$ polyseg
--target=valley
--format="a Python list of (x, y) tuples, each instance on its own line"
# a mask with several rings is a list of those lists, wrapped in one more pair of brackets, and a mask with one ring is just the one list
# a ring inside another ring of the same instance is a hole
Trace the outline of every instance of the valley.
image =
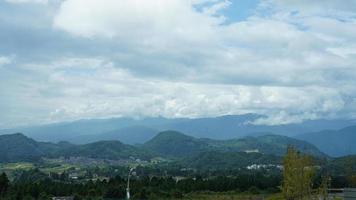
[[(119, 131), (88, 136), (88, 140), (83, 140), (79, 143), (73, 143), (66, 141), (39, 141), (22, 133), (6, 134), (0, 135), (0, 174), (5, 173), (10, 181), (17, 187), (28, 187), (25, 183), (36, 183), (40, 190), (42, 184), (49, 184), (43, 193), (62, 196), (75, 195), (79, 198), (90, 196), (119, 199), (125, 197), (124, 188), (128, 170), (132, 169), (131, 179), (134, 199), (246, 199), (282, 199), (280, 186), (283, 182), (283, 176), (286, 154), (289, 148), (293, 148), (300, 155), (306, 155), (311, 160), (310, 164), (314, 172), (314, 192), (317, 193), (317, 189), (326, 173), (330, 178), (330, 188), (341, 188), (354, 185), (353, 178), (356, 173), (356, 158), (352, 156), (336, 156), (329, 151), (325, 152), (313, 144), (313, 140), (305, 137), (313, 137), (321, 133), (302, 134), (294, 136), (278, 135), (266, 131), (228, 139), (199, 138), (176, 130), (169, 130), (158, 132), (140, 125)], [(132, 133), (136, 136), (122, 143), (118, 138), (125, 137)], [(46, 189), (60, 187), (60, 193), (52, 193)], [(90, 194), (90, 189), (82, 191), (81, 187), (90, 187), (97, 192)], [(352, 136), (352, 128), (347, 127), (341, 130), (351, 130), (346, 137)], [(72, 187), (73, 191), (66, 189)]]

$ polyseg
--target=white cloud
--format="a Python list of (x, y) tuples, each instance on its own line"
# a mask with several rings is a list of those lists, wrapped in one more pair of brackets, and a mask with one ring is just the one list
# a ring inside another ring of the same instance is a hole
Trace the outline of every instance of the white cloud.
[[(215, 12), (199, 12), (194, 9), (192, 1), (171, 0), (167, 1), (147, 1), (138, 3), (137, 1), (103, 1), (93, 0), (85, 1), (86, 8), (81, 7), (83, 0), (67, 0), (62, 5), (54, 21), (54, 26), (73, 34), (93, 38), (111, 38), (119, 46), (123, 46), (127, 49), (125, 53), (130, 55), (131, 59), (125, 60), (136, 73), (151, 71), (155, 73), (157, 68), (161, 71), (175, 71), (183, 80), (196, 81), (223, 81), (244, 84), (251, 84), (251, 82), (259, 82), (265, 84), (285, 84), (289, 85), (312, 84), (324, 84), (329, 81), (323, 77), (323, 70), (333, 68), (337, 65), (344, 67), (353, 67), (352, 63), (348, 62), (345, 58), (330, 51), (328, 49), (338, 48), (345, 44), (341, 40), (346, 38), (345, 33), (351, 36), (356, 29), (352, 22), (331, 21), (326, 18), (309, 17), (309, 18), (289, 15), (282, 17), (277, 13), (270, 17), (255, 16), (243, 21), (230, 24), (221, 24), (221, 17), (213, 16)], [(210, 7), (206, 7), (206, 11), (214, 8), (228, 5), (228, 1), (218, 1)], [(313, 71), (313, 77), (297, 78), (308, 71)], [(341, 30), (345, 29), (344, 33), (336, 35), (334, 30)], [(306, 31), (299, 27), (304, 26), (310, 27)], [(316, 21), (325, 20), (324, 25)], [(262, 70), (266, 76), (259, 76)], [(331, 24), (334, 28), (326, 26)], [(141, 57), (150, 59), (140, 59)]]
[(48, 2), (48, 0), (5, 0), (6, 2), (11, 3), (17, 4), (30, 3), (43, 4), (47, 4)]
[(57, 60), (52, 61), (51, 63), (35, 64), (32, 63), (23, 65), (24, 66), (19, 66), (19, 67), (30, 70), (41, 72), (50, 72), (58, 70), (67, 70), (67, 71), (71, 70), (75, 71), (76, 70), (81, 70), (85, 71), (86, 70), (94, 70), (99, 68), (112, 67), (113, 63), (105, 61), (103, 58), (96, 58), (76, 57), (72, 57), (68, 58), (64, 57)]
[(327, 15), (340, 14), (346, 12), (351, 12), (354, 16), (355, 12), (354, 14), (356, 7), (356, 2), (353, 0), (347, 0), (343, 1), (335, 0), (312, 0), (314, 1), (306, 0), (266, 0), (274, 4), (274, 6), (280, 6), (284, 8), (285, 9), (289, 9), (294, 11), (305, 12), (303, 13), (320, 14)]
[(343, 46), (345, 47), (340, 46), (342, 47), (331, 48), (327, 49), (331, 52), (336, 55), (341, 57), (345, 59), (350, 59), (356, 55), (356, 47), (354, 46)]
[(11, 64), (12, 62), (12, 58), (5, 56), (0, 56), (0, 67), (4, 66), (5, 65)]
[[(25, 89), (16, 88), (17, 91), (24, 90), (26, 94), (16, 98), (21, 101), (25, 111), (30, 109), (41, 110), (48, 114), (38, 116), (37, 120), (44, 122), (50, 122), (88, 118), (116, 116), (128, 116), (132, 117), (143, 116), (188, 117), (197, 117), (233, 114), (253, 113), (268, 114), (269, 118), (260, 120), (253, 123), (273, 124), (296, 123), (308, 119), (314, 119), (322, 117), (335, 117), (329, 113), (343, 112), (345, 108), (345, 103), (340, 92), (336, 89), (317, 87), (304, 87), (254, 86), (196, 83), (177, 82), (155, 79), (142, 79), (134, 76), (130, 72), (116, 67), (111, 64), (98, 68), (88, 67), (88, 59), (94, 63), (110, 63), (100, 58), (62, 58), (61, 60), (46, 64), (33, 64), (36, 68), (26, 66), (22, 69), (30, 70), (27, 74), (37, 74), (31, 81), (26, 80), (29, 84), (17, 86)], [(70, 63), (74, 60), (83, 60), (83, 62), (77, 62), (71, 67), (58, 67), (57, 63)], [(8, 93), (4, 99), (12, 98), (14, 94)], [(42, 69), (47, 65), (47, 71)], [(43, 81), (47, 84), (37, 84)], [(8, 102), (12, 104), (17, 102)]]
[[(260, 124), (281, 124), (297, 122), (309, 119), (347, 117), (356, 116), (356, 92), (354, 88), (356, 77), (356, 28), (355, 13), (352, 2), (347, 6), (330, 0), (309, 2), (292, 0), (288, 1), (270, 0), (262, 2), (254, 15), (237, 22), (226, 23), (227, 16), (221, 12), (230, 5), (230, 1), (220, 0), (68, 0), (61, 2), (53, 20), (53, 31), (63, 33), (79, 43), (90, 43), (96, 50), (83, 48), (72, 52), (56, 52), (54, 56), (41, 60), (27, 61), (16, 66), (18, 71), (11, 71), (12, 79), (21, 81), (11, 81), (11, 89), (0, 86), (0, 91), (5, 94), (7, 105), (15, 106), (21, 102), (22, 110), (30, 110), (34, 108), (41, 111), (32, 120), (44, 120), (57, 121), (83, 118), (117, 116), (151, 116), (184, 117), (213, 116), (226, 114), (257, 113), (264, 114), (269, 117), (253, 122)], [(16, 121), (16, 116), (27, 116), (16, 113), (11, 121)], [(331, 14), (323, 14), (322, 9), (328, 9)], [(25, 121), (32, 117), (26, 117), (21, 121)], [(29, 73), (21, 74), (24, 70)]]
[(220, 11), (229, 7), (232, 3), (231, 1), (227, 0), (219, 2), (218, 2), (212, 5), (213, 6), (205, 7), (203, 10), (204, 13), (209, 15), (212, 16), (210, 15), (215, 15)]
[[(243, 111), (264, 112), (271, 116), (262, 123), (287, 123), (320, 117), (326, 113), (334, 113), (344, 109), (345, 103), (338, 88), (346, 79), (336, 79), (332, 73), (337, 72), (338, 76), (345, 76), (351, 69), (355, 70), (355, 60), (347, 56), (355, 50), (351, 48), (356, 42), (354, 20), (348, 17), (353, 10), (343, 5), (336, 5), (336, 1), (327, 1), (324, 6), (333, 10), (335, 14), (346, 19), (342, 21), (320, 14), (319, 6), (321, 2), (308, 3), (297, 1), (266, 1), (262, 3), (273, 7), (271, 16), (257, 15), (242, 21), (224, 25), (221, 16), (215, 16), (217, 11), (229, 5), (230, 1), (216, 1), (209, 7), (205, 7), (201, 13), (194, 9), (192, 1), (147, 1), (139, 4), (135, 1), (103, 1), (90, 0), (86, 5), (92, 9), (77, 10), (83, 0), (67, 0), (61, 7), (54, 21), (55, 27), (76, 35), (93, 38), (107, 37), (112, 38), (119, 44), (125, 44), (128, 49), (128, 53), (133, 55), (133, 60), (125, 61), (132, 65), (146, 68), (157, 67), (162, 71), (173, 71), (180, 76), (175, 81), (191, 82), (185, 90), (190, 99), (179, 97), (159, 105), (168, 105), (172, 112), (179, 116), (187, 116), (229, 113), (237, 113)], [(248, 103), (243, 103), (240, 95), (228, 92), (231, 86), (224, 86), (225, 83), (234, 84), (236, 88), (247, 91)], [(211, 89), (215, 87), (206, 85), (211, 82), (222, 85), (220, 89), (229, 95), (217, 99), (217, 92)], [(128, 69), (136, 73), (143, 69), (134, 67)], [(151, 59), (150, 63), (140, 61), (139, 57)], [(187, 88), (201, 88), (196, 94)], [(202, 97), (209, 103), (204, 104), (197, 97)], [(204, 105), (205, 112), (198, 109), (200, 105)], [(161, 113), (169, 108), (157, 108)], [(193, 63), (183, 64), (188, 60), (194, 60)], [(297, 10), (300, 14), (292, 14)], [(172, 68), (176, 65), (182, 67)], [(229, 105), (227, 109), (223, 105)]]
[(221, 21), (208, 16), (202, 13), (196, 12), (193, 7), (193, 2), (188, 0), (149, 0), (145, 1), (135, 0), (124, 0), (120, 1), (112, 0), (101, 1), (95, 0), (68, 0), (63, 2), (57, 15), (54, 21), (55, 28), (56, 27), (72, 33), (86, 37), (103, 36), (109, 37), (142, 39), (136, 43), (144, 44), (153, 39), (166, 39), (164, 38), (159, 38), (163, 35), (172, 39), (178, 39), (186, 37), (192, 37), (199, 38), (197, 34), (199, 33), (210, 34), (203, 31), (211, 31), (209, 27)]

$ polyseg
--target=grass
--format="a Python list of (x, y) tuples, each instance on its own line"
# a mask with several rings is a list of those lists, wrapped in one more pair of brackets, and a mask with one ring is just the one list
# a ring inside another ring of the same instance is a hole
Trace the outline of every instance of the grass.
[(25, 171), (36, 168), (35, 167), (34, 164), (30, 163), (22, 162), (18, 162), (20, 163), (12, 163), (0, 164), (0, 173), (1, 173), (5, 172), (11, 180), (14, 178), (14, 174), (13, 173), (17, 171)]
[[(0, 172), (5, 172), (19, 170), (30, 170), (36, 168), (34, 164), (30, 163), (22, 162), (18, 162), (20, 163), (14, 163), (0, 164)], [(60, 163), (57, 163), (57, 165), (49, 166), (45, 165), (47, 164), (41, 166), (37, 166), (41, 171), (46, 172), (54, 172), (58, 173), (69, 170), (70, 168), (74, 168), (78, 166), (74, 165)], [(56, 162), (52, 162), (48, 164), (53, 164)]]
[(5, 164), (1, 164), (0, 167), (0, 171), (4, 171), (21, 170), (29, 170), (34, 168), (34, 165), (31, 163), (9, 163)]
[(14, 163), (0, 164), (0, 173), (4, 172), (8, 174), (11, 177), (15, 171), (26, 171), (37, 168), (41, 171), (45, 173), (53, 172), (54, 173), (62, 173), (62, 172), (70, 170), (72, 168), (77, 168), (77, 166), (69, 164), (59, 163), (52, 161), (53, 162), (48, 162), (45, 164), (38, 166), (31, 163), (22, 162)]

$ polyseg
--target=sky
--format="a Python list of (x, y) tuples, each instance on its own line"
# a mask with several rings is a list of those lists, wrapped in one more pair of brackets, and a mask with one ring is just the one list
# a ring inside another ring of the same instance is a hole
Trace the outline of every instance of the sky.
[(269, 116), (252, 123), (269, 125), (294, 123), (317, 119), (356, 119), (356, 0), (143, 0), (0, 0), (0, 128), (12, 127), (93, 118), (126, 117), (141, 118), (145, 117), (192, 118), (251, 113)]

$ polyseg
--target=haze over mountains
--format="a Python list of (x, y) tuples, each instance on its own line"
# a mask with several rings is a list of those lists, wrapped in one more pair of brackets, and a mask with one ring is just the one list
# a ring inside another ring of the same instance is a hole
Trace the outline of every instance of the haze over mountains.
[(27, 137), (20, 133), (0, 136), (0, 158), (1, 162), (13, 162), (38, 161), (44, 157), (50, 158), (65, 157), (82, 157), (98, 159), (120, 160), (133, 158), (146, 160), (156, 157), (161, 157), (171, 159), (187, 159), (211, 152), (214, 156), (215, 154), (228, 155), (232, 153), (236, 153), (240, 156), (251, 154), (260, 154), (268, 157), (270, 156), (281, 157), (286, 151), (288, 145), (292, 145), (301, 152), (317, 157), (327, 157), (314, 146), (306, 142), (283, 136), (271, 135), (255, 137), (248, 137), (240, 139), (226, 140), (199, 139), (174, 131), (166, 131), (160, 133), (152, 139), (142, 145), (136, 146), (124, 144), (118, 141), (103, 141), (80, 145), (76, 145), (64, 142), (57, 143), (39, 142)]
[(303, 134), (296, 136), (296, 138), (307, 141), (313, 144), (321, 150), (329, 155), (336, 157), (341, 156), (347, 155), (351, 155), (356, 153), (356, 126), (349, 126), (351, 127), (346, 127), (339, 130), (325, 130), (317, 132)]
[(248, 114), (244, 115), (231, 115), (218, 117), (190, 119), (188, 118), (170, 119), (158, 117), (154, 118), (135, 119), (127, 118), (95, 119), (61, 123), (30, 127), (16, 128), (9, 130), (1, 130), (0, 134), (10, 134), (20, 132), (37, 141), (54, 143), (62, 141), (66, 141), (75, 144), (86, 144), (106, 140), (104, 141), (114, 140), (119, 141), (125, 144), (144, 144), (156, 136), (160, 132), (167, 130), (174, 130), (196, 138), (205, 138), (217, 140), (237, 139), (248, 136), (279, 135), (284, 135), (306, 141), (313, 144), (323, 152), (331, 156), (340, 156), (354, 154), (356, 153), (356, 148), (353, 141), (356, 141), (355, 134), (356, 130), (355, 121), (351, 120), (313, 120), (307, 121), (297, 124), (273, 125), (262, 125), (254, 124), (253, 122), (264, 117), (264, 116), (253, 114)]
[(116, 139), (128, 144), (143, 143), (152, 138), (156, 133), (166, 130), (174, 130), (182, 132), (188, 135), (200, 138), (223, 139), (228, 139), (239, 138), (244, 136), (259, 135), (268, 133), (281, 135), (292, 136), (310, 132), (316, 132), (326, 130), (335, 130), (356, 124), (354, 120), (311, 120), (296, 124), (274, 125), (261, 125), (253, 124), (254, 121), (265, 117), (265, 116), (253, 114), (246, 114), (244, 115), (230, 115), (218, 117), (193, 119), (185, 118), (171, 119), (158, 117), (152, 118), (137, 119), (125, 118), (97, 119), (86, 120), (29, 127), (20, 128), (16, 128), (9, 130), (2, 130), (0, 133), (5, 133), (9, 134), (17, 132), (20, 132), (38, 141), (46, 141), (50, 142), (67, 141), (74, 143), (85, 143), (103, 140), (112, 140)]

